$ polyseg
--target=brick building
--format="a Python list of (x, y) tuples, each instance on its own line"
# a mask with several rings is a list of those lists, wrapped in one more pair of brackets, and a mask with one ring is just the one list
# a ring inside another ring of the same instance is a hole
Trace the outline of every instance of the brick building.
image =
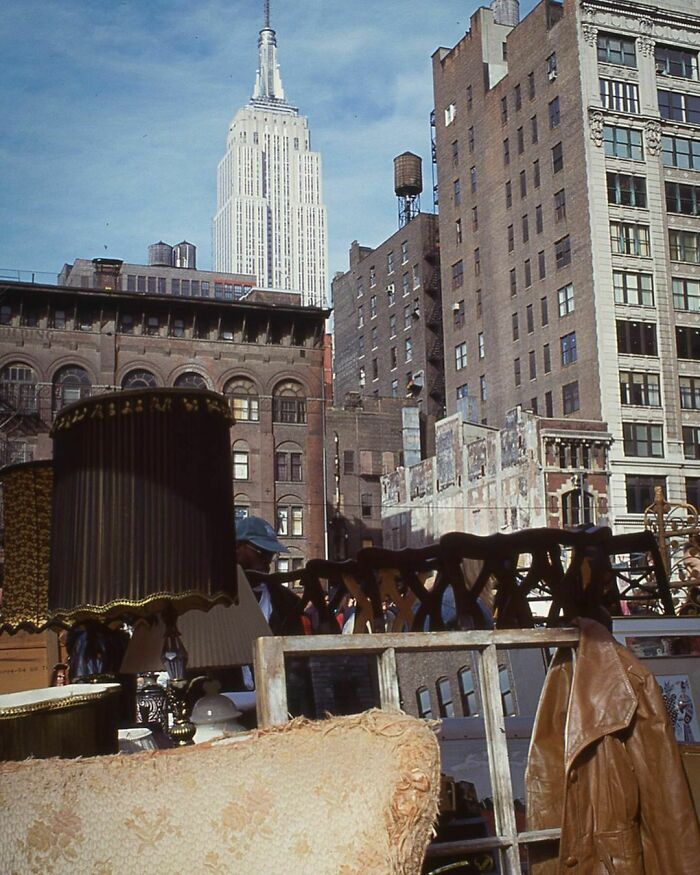
[(419, 213), (375, 249), (352, 242), (349, 254), (349, 271), (336, 275), (332, 283), (335, 332), (334, 398), (339, 402), (349, 392), (358, 392), (364, 396), (400, 398), (409, 395), (425, 414), (438, 417), (444, 412), (443, 350), (437, 215)]
[(473, 14), (469, 32), (452, 48), (441, 48), (433, 55), (435, 156), (438, 167), (447, 414), (460, 410), (469, 419), (501, 428), (507, 411), (519, 405), (550, 419), (591, 422), (612, 434), (608, 518), (618, 531), (640, 528), (642, 511), (653, 499), (653, 487), (662, 484), (669, 499), (699, 501), (700, 469), (700, 227), (696, 205), (700, 188), (700, 83), (698, 72), (700, 21), (697, 5), (677, 0), (614, 2), (607, 0), (544, 0), (519, 24), (516, 0), (499, 0)]
[[(50, 457), (52, 448), (49, 433), (53, 417), (62, 406), (90, 395), (117, 389), (156, 386), (184, 386), (209, 388), (229, 396), (237, 422), (231, 432), (234, 476), (233, 489), (237, 514), (256, 513), (275, 523), (291, 552), (280, 567), (325, 555), (325, 505), (323, 477), (314, 476), (323, 469), (324, 366), (326, 309), (299, 306), (299, 296), (253, 290), (243, 301), (121, 291), (120, 262), (97, 260), (93, 266), (96, 288), (57, 286), (3, 281), (0, 287), (0, 402), (2, 413), (0, 448), (3, 463)], [(180, 273), (191, 279), (193, 275), (183, 268)]]

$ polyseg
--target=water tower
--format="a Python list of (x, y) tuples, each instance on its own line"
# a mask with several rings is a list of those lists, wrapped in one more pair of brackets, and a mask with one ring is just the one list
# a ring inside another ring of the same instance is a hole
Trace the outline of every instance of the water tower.
[(398, 209), (399, 227), (403, 227), (420, 212), (420, 194), (422, 190), (422, 158), (410, 152), (405, 152), (394, 159), (394, 186), (398, 201)]

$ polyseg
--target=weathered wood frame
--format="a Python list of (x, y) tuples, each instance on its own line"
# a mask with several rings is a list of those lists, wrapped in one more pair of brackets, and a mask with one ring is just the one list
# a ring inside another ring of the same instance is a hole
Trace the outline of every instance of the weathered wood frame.
[(518, 833), (515, 819), (514, 800), (509, 765), (505, 721), (501, 699), (498, 664), (498, 649), (577, 647), (579, 640), (579, 629), (543, 629), (356, 635), (332, 635), (259, 638), (255, 647), (255, 675), (257, 679), (257, 703), (258, 725), (263, 728), (288, 722), (285, 655), (310, 656), (353, 653), (374, 655), (377, 659), (381, 708), (400, 708), (400, 696), (395, 655), (400, 652), (448, 650), (477, 651), (480, 655), (479, 683), (483, 708), (489, 768), (494, 806), (495, 836), (440, 844), (431, 848), (431, 856), (445, 856), (459, 852), (498, 851), (503, 875), (522, 875), (519, 846), (559, 838), (560, 829), (550, 829)]

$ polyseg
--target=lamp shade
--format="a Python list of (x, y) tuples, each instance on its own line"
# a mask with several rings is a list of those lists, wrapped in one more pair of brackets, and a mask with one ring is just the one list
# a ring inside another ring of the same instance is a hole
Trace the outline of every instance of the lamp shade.
[(236, 567), (229, 429), (232, 421), (226, 398), (206, 390), (156, 389), (120, 392), (96, 397), (65, 407), (56, 418), (52, 432), (54, 444), (54, 483), (49, 606), (51, 620), (67, 625), (92, 619), (106, 621), (120, 617), (151, 613), (169, 604), (179, 613), (191, 607), (233, 602), (236, 598)]
[(17, 632), (20, 628), (35, 632), (45, 627), (48, 616), (48, 594), (52, 487), (53, 473), (51, 461), (36, 461), (9, 466), (0, 471), (0, 481), (3, 490), (4, 572), (0, 610), (0, 631)]
[[(259, 637), (271, 635), (271, 631), (260, 608), (243, 571), (238, 569), (238, 605), (216, 605), (208, 610), (189, 610), (177, 619), (177, 627), (187, 654), (187, 670), (232, 666), (253, 663), (253, 642)], [(129, 674), (162, 671), (164, 667), (162, 651), (167, 627), (161, 615), (156, 618), (139, 619), (136, 623), (121, 666), (121, 673)]]

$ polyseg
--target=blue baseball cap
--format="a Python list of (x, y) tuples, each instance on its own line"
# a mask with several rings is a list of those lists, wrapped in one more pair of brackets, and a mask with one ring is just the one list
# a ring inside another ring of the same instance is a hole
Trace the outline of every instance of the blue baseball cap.
[(236, 521), (236, 539), (240, 542), (247, 542), (264, 551), (271, 553), (289, 553), (289, 549), (277, 539), (277, 534), (272, 526), (265, 520), (256, 516), (249, 516)]

